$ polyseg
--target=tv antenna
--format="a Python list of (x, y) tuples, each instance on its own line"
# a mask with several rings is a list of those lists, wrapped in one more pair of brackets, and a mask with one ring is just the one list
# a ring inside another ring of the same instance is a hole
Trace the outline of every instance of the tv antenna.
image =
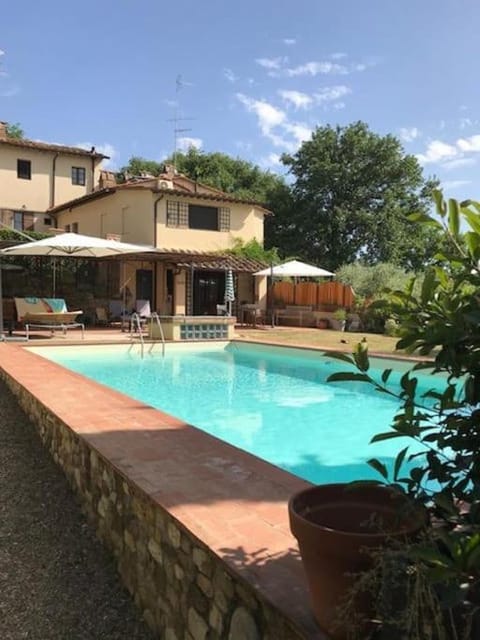
[(191, 128), (185, 128), (179, 127), (179, 123), (185, 121), (194, 120), (194, 118), (179, 117), (179, 100), (178, 95), (181, 89), (186, 86), (192, 86), (190, 83), (183, 81), (182, 77), (179, 73), (176, 78), (175, 85), (176, 85), (175, 94), (176, 95), (174, 107), (174, 117), (167, 121), (174, 123), (174, 142), (173, 163), (175, 173), (176, 171), (176, 165), (178, 150), (178, 135), (181, 133), (185, 133), (191, 131)]

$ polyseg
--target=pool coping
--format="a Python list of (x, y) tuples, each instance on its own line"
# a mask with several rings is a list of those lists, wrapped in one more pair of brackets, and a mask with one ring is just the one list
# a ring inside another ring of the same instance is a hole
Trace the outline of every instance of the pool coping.
[(28, 350), (29, 346), (61, 346), (57, 344), (34, 345), (26, 343), (0, 344), (0, 367), (4, 376), (12, 378), (31, 394), (69, 429), (83, 439), (116, 469), (201, 541), (236, 574), (258, 592), (262, 598), (289, 619), (302, 637), (319, 640), (325, 638), (316, 625), (309, 607), (305, 578), (298, 555), (296, 542), (289, 530), (287, 504), (291, 494), (311, 484), (275, 466), (218, 439), (176, 418), (49, 361)]

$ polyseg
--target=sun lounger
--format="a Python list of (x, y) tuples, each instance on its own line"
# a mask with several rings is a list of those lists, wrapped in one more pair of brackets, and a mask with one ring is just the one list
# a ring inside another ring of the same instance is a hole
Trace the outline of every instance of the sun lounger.
[(29, 297), (27, 298), (14, 298), (18, 319), (25, 327), (27, 340), (29, 340), (30, 328), (45, 329), (49, 329), (53, 334), (55, 330), (61, 330), (65, 336), (67, 329), (80, 327), (82, 331), (82, 340), (84, 337), (84, 324), (75, 320), (83, 312), (80, 310), (68, 311), (66, 305), (65, 300), (56, 298), (45, 298)]

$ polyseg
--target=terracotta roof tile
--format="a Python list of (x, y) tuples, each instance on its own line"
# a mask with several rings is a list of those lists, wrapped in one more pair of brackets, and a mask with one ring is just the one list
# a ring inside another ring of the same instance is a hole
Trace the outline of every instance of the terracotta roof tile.
[(97, 152), (93, 152), (77, 147), (60, 145), (25, 139), (17, 139), (8, 137), (7, 139), (0, 138), (0, 145), (14, 146), (16, 147), (33, 149), (43, 151), (50, 151), (74, 155), (93, 157), (99, 159), (108, 159), (109, 157)]

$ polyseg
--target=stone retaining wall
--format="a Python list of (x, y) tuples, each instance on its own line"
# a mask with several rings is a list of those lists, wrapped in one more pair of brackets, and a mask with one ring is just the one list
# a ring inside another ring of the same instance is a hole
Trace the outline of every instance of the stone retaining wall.
[(306, 637), (278, 609), (273, 606), (198, 539), (126, 476), (116, 469), (113, 462), (106, 459), (11, 376), (0, 368), (0, 374), (38, 430), (41, 438), (55, 460), (62, 468), (80, 499), (89, 521), (96, 529), (99, 537), (115, 556), (122, 579), (148, 623), (164, 640), (287, 640), (299, 640)]

